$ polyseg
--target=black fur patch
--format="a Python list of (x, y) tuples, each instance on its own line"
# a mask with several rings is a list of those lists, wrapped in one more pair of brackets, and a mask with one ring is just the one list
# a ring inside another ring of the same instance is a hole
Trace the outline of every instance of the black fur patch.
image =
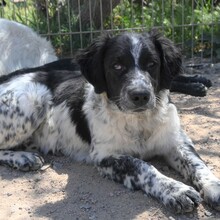
[[(45, 70), (41, 72), (38, 72), (35, 78), (35, 81), (39, 82), (46, 85), (52, 92), (54, 96), (53, 97), (53, 101), (55, 106), (60, 104), (65, 101), (70, 110), (70, 116), (72, 121), (76, 126), (76, 133), (85, 141), (89, 143), (91, 142), (90, 132), (88, 127), (88, 123), (82, 110), (82, 107), (84, 103), (84, 88), (86, 81), (79, 70), (79, 66), (70, 59), (66, 59), (64, 60), (56, 61), (39, 68)], [(38, 69), (35, 70), (38, 71)]]

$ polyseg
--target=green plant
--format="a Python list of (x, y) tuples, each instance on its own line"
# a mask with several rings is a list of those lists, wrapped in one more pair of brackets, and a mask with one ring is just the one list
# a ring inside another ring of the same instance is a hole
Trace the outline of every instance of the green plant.
[[(185, 54), (192, 54), (203, 53), (203, 55), (209, 56), (212, 49), (215, 56), (220, 59), (220, 46), (219, 42), (220, 36), (220, 6), (212, 7), (212, 0), (199, 0), (197, 1), (185, 0), (183, 5), (181, 0), (153, 1), (147, 1), (148, 3), (143, 7), (139, 4), (134, 3), (132, 0), (124, 0), (122, 4), (116, 7), (113, 12), (113, 28), (117, 30), (126, 29), (138, 28), (141, 30), (147, 30), (155, 26), (162, 30), (166, 36), (170, 38), (185, 48)], [(106, 23), (106, 28), (110, 28), (111, 24), (110, 19)]]
[(56, 50), (57, 54), (63, 56), (71, 54), (71, 47), (79, 47), (80, 43), (80, 39), (70, 35), (71, 30), (75, 31), (75, 25), (77, 20), (77, 16), (73, 14), (68, 10), (68, 6), (66, 5), (59, 6), (56, 0), (48, 0), (47, 3), (47, 12), (45, 13), (42, 11), (38, 10), (35, 4), (35, 1), (26, 1), (26, 4), (21, 6), (7, 1), (7, 7), (1, 10), (2, 14), (1, 17), (2, 17), (22, 23), (32, 28), (44, 36), (46, 36), (50, 39)]
[[(129, 30), (134, 29), (138, 31), (148, 30), (153, 27), (157, 27), (163, 31), (166, 36), (172, 39), (176, 44), (181, 45), (184, 50), (186, 55), (201, 54), (204, 56), (210, 56), (211, 52), (216, 58), (220, 59), (220, 6), (212, 6), (213, 0), (168, 0), (164, 1), (146, 0), (144, 5), (140, 5), (140, 1), (128, 0), (124, 0), (114, 8), (112, 15), (104, 21), (104, 30), (112, 30), (116, 33), (124, 29)], [(91, 40), (91, 38), (100, 34), (100, 32), (95, 33), (96, 29), (92, 26), (84, 24), (87, 29), (80, 30), (79, 25), (79, 18), (78, 11), (72, 9), (68, 3), (60, 5), (57, 0), (27, 0), (24, 5), (13, 4), (10, 0), (6, 0), (7, 6), (0, 9), (0, 16), (23, 23), (31, 27), (45, 36), (47, 35), (56, 49), (57, 54), (63, 56), (71, 54), (72, 50), (85, 47)], [(40, 8), (35, 6), (41, 4)], [(84, 4), (87, 4), (85, 0)], [(93, 33), (88, 32), (93, 31)]]

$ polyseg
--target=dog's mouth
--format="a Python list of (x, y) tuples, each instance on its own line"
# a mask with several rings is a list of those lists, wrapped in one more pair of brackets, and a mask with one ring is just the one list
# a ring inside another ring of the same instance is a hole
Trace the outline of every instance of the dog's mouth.
[(138, 106), (134, 104), (134, 103), (127, 99), (120, 99), (120, 101), (117, 101), (116, 104), (120, 111), (128, 113), (139, 113), (150, 110), (154, 109), (156, 106), (156, 98), (152, 98), (152, 99), (148, 101), (148, 102), (141, 106)]
[(134, 112), (138, 112), (136, 113), (145, 111), (150, 108), (145, 107), (141, 107), (139, 108), (131, 110)]

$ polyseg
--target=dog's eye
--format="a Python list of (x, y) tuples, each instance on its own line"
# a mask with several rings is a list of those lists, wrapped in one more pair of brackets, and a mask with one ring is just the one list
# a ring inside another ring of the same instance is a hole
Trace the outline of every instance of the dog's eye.
[(123, 68), (123, 66), (119, 64), (114, 64), (113, 67), (115, 70), (122, 70)]
[(147, 65), (148, 68), (152, 68), (157, 64), (154, 62), (149, 62)]

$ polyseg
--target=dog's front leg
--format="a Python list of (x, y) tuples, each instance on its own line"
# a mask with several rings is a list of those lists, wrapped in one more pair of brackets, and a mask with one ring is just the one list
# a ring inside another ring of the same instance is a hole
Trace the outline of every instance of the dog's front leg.
[(181, 145), (167, 153), (166, 157), (168, 161), (171, 166), (182, 174), (185, 178), (190, 180), (197, 188), (200, 192), (205, 201), (212, 207), (220, 211), (220, 180), (216, 177), (214, 175), (195, 151), (194, 146), (191, 140), (182, 132), (181, 136), (183, 140)]
[(141, 189), (146, 193), (156, 198), (162, 202), (166, 206), (178, 213), (191, 212), (201, 201), (199, 194), (195, 189), (180, 182), (174, 180), (165, 176), (159, 172), (151, 165), (139, 159), (134, 158), (130, 156), (111, 156), (103, 159), (97, 164), (102, 174), (118, 182), (123, 183), (127, 187), (131, 189)]

